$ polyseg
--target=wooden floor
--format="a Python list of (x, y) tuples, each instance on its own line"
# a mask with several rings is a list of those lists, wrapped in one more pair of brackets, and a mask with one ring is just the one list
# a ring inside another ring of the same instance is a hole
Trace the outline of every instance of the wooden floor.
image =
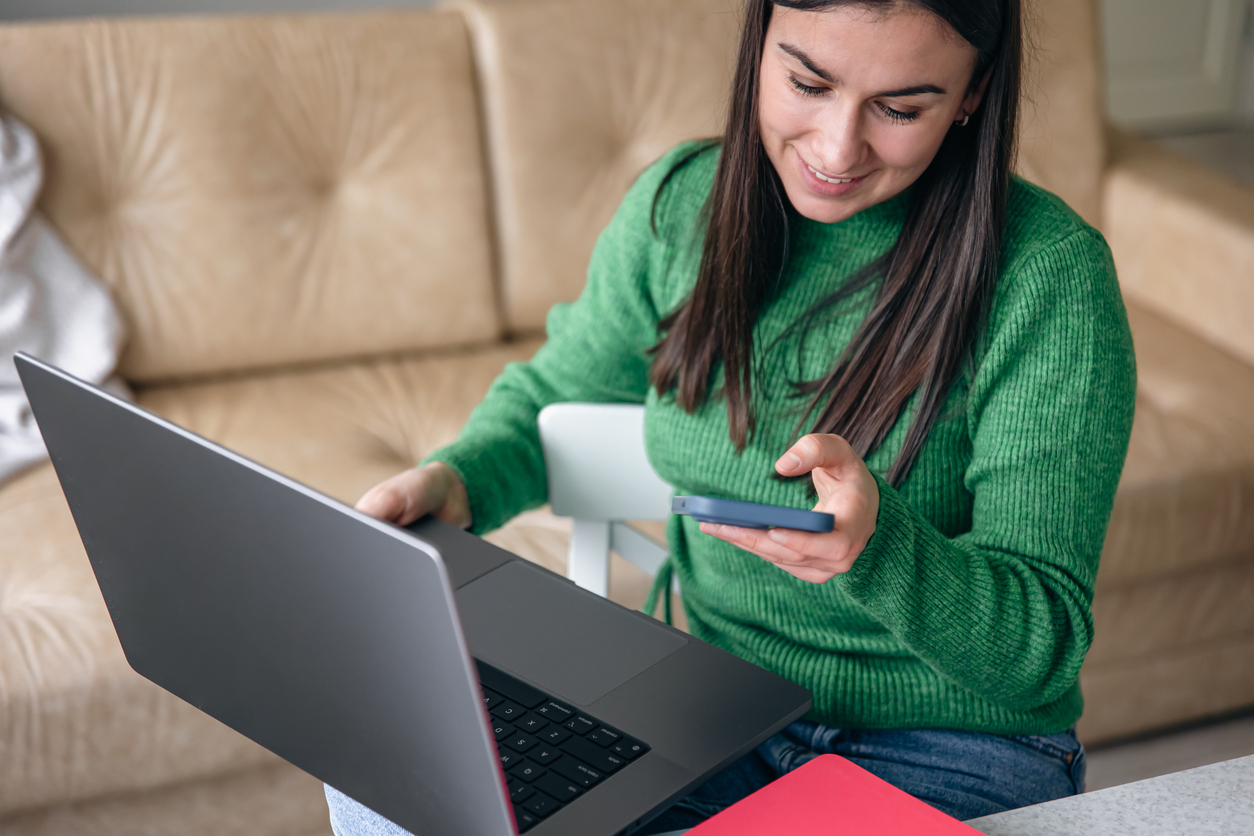
[(1094, 748), (1088, 752), (1087, 791), (1092, 791), (1254, 754), (1254, 713), (1115, 745)]

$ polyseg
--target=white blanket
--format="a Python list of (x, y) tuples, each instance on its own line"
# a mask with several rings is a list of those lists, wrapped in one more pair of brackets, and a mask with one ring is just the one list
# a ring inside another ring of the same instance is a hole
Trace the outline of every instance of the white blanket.
[[(42, 183), (42, 166), (37, 140), (24, 125), (0, 113), (0, 484), (47, 455), (11, 359), (20, 349), (96, 384), (108, 380), (115, 367), (123, 340), (123, 323), (107, 291), (83, 266), (34, 208)], [(125, 391), (119, 380), (109, 381), (110, 388)]]

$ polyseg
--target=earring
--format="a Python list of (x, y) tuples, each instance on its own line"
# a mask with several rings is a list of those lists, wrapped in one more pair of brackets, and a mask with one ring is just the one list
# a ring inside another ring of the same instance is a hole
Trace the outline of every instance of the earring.
[(967, 126), (970, 118), (970, 114), (964, 114), (963, 118), (960, 123), (960, 126), (964, 127)]

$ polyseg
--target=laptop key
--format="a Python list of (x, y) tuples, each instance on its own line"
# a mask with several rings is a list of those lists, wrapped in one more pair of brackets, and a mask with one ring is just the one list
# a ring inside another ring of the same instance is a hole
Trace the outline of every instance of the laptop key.
[(515, 727), (502, 721), (494, 719), (492, 723), (492, 730), (494, 738), (498, 743), (501, 739), (515, 732)]
[(575, 713), (572, 709), (552, 700), (550, 700), (534, 710), (550, 721), (556, 723), (563, 723), (573, 718)]
[(600, 726), (598, 729), (585, 736), (585, 738), (602, 746), (608, 747), (621, 740), (621, 735), (614, 731), (604, 726)]
[(527, 810), (541, 817), (545, 817), (560, 809), (562, 805), (552, 798), (541, 792), (537, 792), (521, 805)]
[(572, 737), (561, 745), (562, 750), (598, 770), (607, 773), (613, 772), (625, 763), (624, 759), (596, 745), (578, 737)]
[(520, 753), (524, 753), (538, 744), (540, 742), (535, 738), (528, 735), (516, 732), (505, 738), (502, 742), (507, 746)]
[(622, 740), (610, 747), (610, 751), (623, 757), (628, 760), (634, 759), (637, 756), (644, 753), (648, 748), (642, 743), (629, 737), (624, 736)]
[(559, 726), (549, 726), (540, 733), (540, 739), (552, 744), (559, 744), (571, 736), (571, 732)]
[(505, 699), (500, 695), (487, 689), (482, 690), (485, 706), (485, 708), (489, 711)]
[(548, 771), (546, 768), (525, 757), (519, 764), (509, 771), (509, 775), (514, 778), (528, 783), (532, 782)]
[(535, 790), (527, 784), (518, 780), (511, 780), (508, 784), (508, 788), (510, 800), (516, 804), (520, 803), (534, 794)]
[(520, 806), (515, 805), (513, 809), (516, 823), (521, 834), (525, 832), (540, 822), (540, 818), (534, 814), (524, 809)]
[(508, 770), (523, 759), (522, 755), (508, 749), (502, 750), (498, 749), (498, 757), (503, 769)]
[(599, 782), (605, 776), (596, 770), (572, 757), (566, 757), (552, 765), (552, 770), (585, 789), (589, 788)]
[(531, 750), (528, 754), (530, 758), (543, 765), (547, 765), (562, 757), (561, 753), (556, 747), (548, 745), (544, 745)]
[(535, 734), (549, 726), (549, 722), (539, 715), (533, 712), (529, 712), (520, 719), (516, 721), (516, 726), (522, 731)]
[(527, 712), (522, 706), (509, 700), (505, 700), (490, 710), (491, 714), (503, 720), (512, 721), (521, 717)]
[(565, 728), (569, 729), (580, 735), (584, 734), (597, 728), (598, 724), (594, 721), (582, 715), (577, 715), (568, 722), (563, 724)]
[(551, 772), (537, 779), (534, 786), (564, 803), (569, 802), (581, 794), (582, 789), (574, 783), (555, 773)]

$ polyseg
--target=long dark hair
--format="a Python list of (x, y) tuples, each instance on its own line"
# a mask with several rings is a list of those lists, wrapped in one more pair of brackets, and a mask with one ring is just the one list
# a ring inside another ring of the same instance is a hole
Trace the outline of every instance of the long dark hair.
[(759, 71), (773, 6), (809, 11), (849, 5), (886, 9), (905, 1), (936, 14), (978, 50), (970, 89), (989, 77), (983, 100), (966, 127), (952, 126), (929, 167), (914, 184), (900, 235), (888, 251), (805, 314), (793, 327), (801, 329), (872, 282), (882, 280), (872, 307), (846, 349), (822, 379), (794, 382), (796, 393), (810, 398), (796, 432), (817, 412), (811, 431), (841, 434), (863, 458), (882, 443), (916, 390), (922, 390), (920, 405), (887, 480), (897, 487), (905, 480), (942, 408), (947, 392), (972, 353), (985, 320), (999, 271), (1002, 233), (1015, 153), (1022, 53), (1020, 0), (748, 0), (720, 161), (702, 218), (706, 226), (698, 278), (690, 299), (660, 322), (650, 379), (660, 393), (675, 389), (678, 405), (691, 413), (706, 401), (717, 364), (723, 364), (730, 437), (742, 451), (757, 425), (751, 405), (754, 324), (774, 293), (787, 256), (788, 197), (761, 142), (758, 111)]

